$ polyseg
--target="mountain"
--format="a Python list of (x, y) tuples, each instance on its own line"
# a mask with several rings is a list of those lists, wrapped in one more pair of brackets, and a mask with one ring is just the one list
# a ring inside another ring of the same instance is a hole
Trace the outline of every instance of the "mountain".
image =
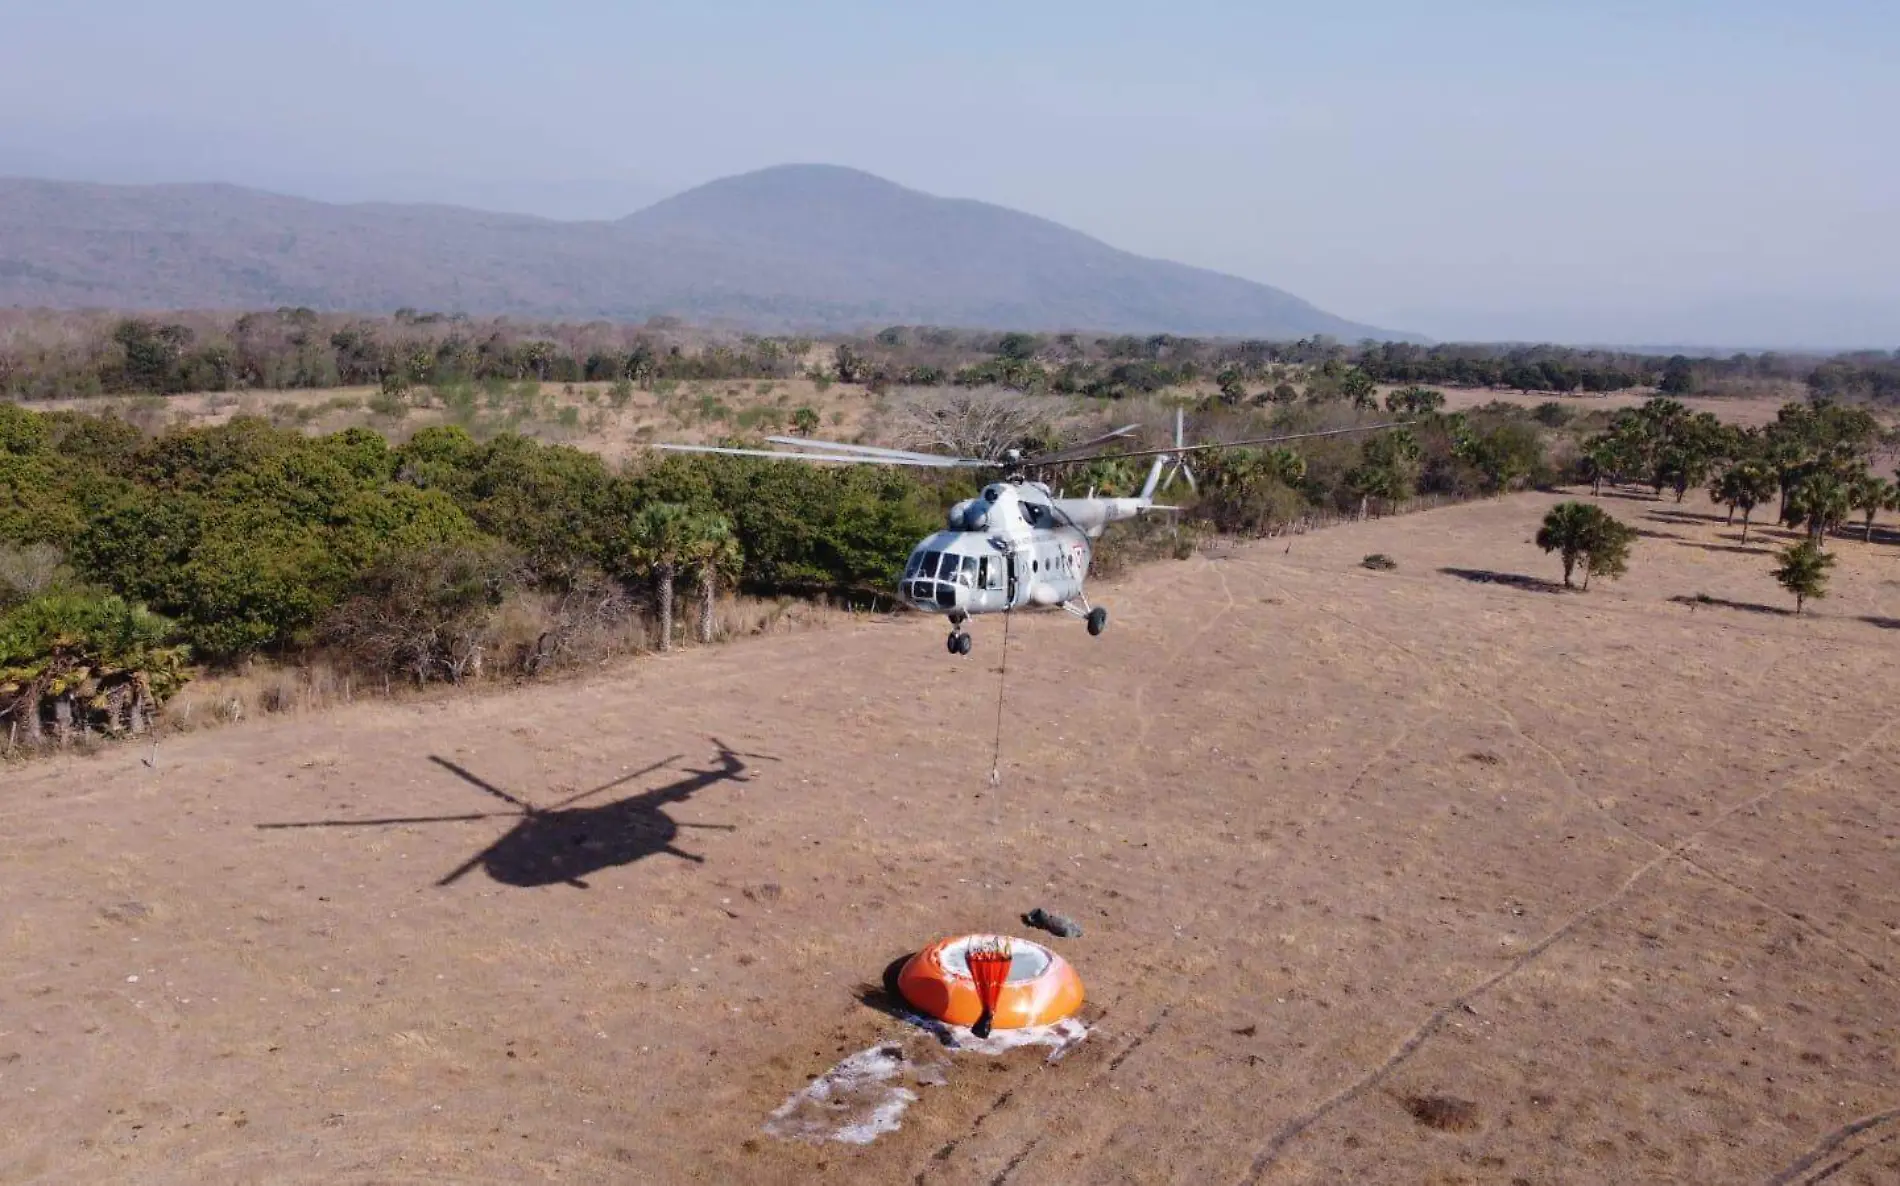
[(1403, 336), (1344, 320), (1275, 288), (1215, 272), (1136, 256), (1044, 219), (982, 202), (930, 196), (855, 170), (792, 164), (721, 180), (678, 194), (616, 222), (567, 222), (443, 206), (323, 203), (224, 185), (119, 186), (0, 178), (0, 304), (60, 307), (183, 308), (306, 306), (324, 310), (387, 311), (402, 307), (551, 318), (597, 317), (634, 320), (662, 314), (762, 329), (852, 329), (892, 324), (1285, 338), (1324, 333), (1346, 340)]

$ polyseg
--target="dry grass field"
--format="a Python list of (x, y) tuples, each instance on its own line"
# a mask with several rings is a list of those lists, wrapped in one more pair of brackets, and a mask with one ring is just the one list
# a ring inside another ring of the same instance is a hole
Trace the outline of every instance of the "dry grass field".
[(475, 391), (472, 403), (457, 409), (427, 387), (405, 395), (401, 409), (378, 405), (379, 390), (369, 387), (235, 393), (205, 393), (133, 399), (102, 397), (24, 403), (34, 410), (112, 411), (152, 431), (168, 426), (203, 426), (223, 423), (243, 413), (314, 433), (367, 425), (398, 441), (431, 424), (459, 423), (480, 437), (511, 430), (553, 443), (573, 444), (619, 461), (652, 441), (706, 442), (740, 431), (790, 433), (796, 409), (809, 406), (821, 418), (818, 436), (854, 439), (870, 426), (882, 401), (861, 386), (794, 380), (686, 381), (627, 391), (618, 402), (609, 383), (512, 383)]
[[(0, 1182), (480, 1182), (1253, 1183), (1892, 1183), (1900, 1180), (1900, 747), (1895, 735), (1900, 546), (1841, 540), (1831, 596), (1797, 620), (1755, 541), (1744, 547), (1700, 503), (1604, 502), (1643, 531), (1626, 579), (1570, 594), (1530, 539), (1550, 497), (1529, 495), (1233, 548), (1143, 568), (1099, 595), (1115, 616), (1099, 640), (1062, 615), (1025, 616), (1011, 625), (1001, 784), (988, 781), (1003, 629), (982, 618), (970, 659), (945, 656), (939, 622), (908, 616), (686, 652), (521, 692), (354, 707), (171, 738), (161, 746), (5, 769), (0, 810)], [(917, 1043), (876, 988), (887, 964), (944, 933), (1002, 928), (1038, 904), (1079, 919), (1085, 935), (1051, 942), (1086, 979), (1088, 1037), (1065, 1055), (953, 1053), (893, 1131), (866, 1145), (785, 1141), (763, 1131), (772, 1109), (842, 1058), (880, 1042)], [(316, 829), (272, 824), (436, 816), (483, 818)], [(1399, 562), (1391, 573), (1360, 567), (1372, 551)]]

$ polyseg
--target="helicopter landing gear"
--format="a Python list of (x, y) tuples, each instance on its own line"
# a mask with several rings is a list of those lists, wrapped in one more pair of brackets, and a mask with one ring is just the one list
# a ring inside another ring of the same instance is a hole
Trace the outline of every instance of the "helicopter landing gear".
[(1062, 608), (1067, 612), (1085, 621), (1090, 636), (1098, 636), (1105, 630), (1108, 618), (1107, 610), (1103, 607), (1091, 607), (1085, 598), (1079, 598), (1074, 601), (1063, 603)]
[(950, 615), (951, 630), (946, 643), (948, 652), (955, 655), (969, 655), (973, 646), (972, 637), (961, 628), (969, 615), (960, 610)]

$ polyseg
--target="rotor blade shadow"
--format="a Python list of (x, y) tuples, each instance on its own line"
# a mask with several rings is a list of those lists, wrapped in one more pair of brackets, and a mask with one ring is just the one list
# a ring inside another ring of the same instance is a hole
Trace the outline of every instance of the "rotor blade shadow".
[(534, 806), (504, 791), (455, 763), (436, 755), (430, 755), (429, 760), (450, 771), (479, 789), (531, 813), (537, 810)]
[(511, 817), (517, 813), (487, 812), (480, 813), (410, 817), (268, 823), (254, 825), (258, 830), (273, 830), (332, 827), (389, 826), (442, 822), (459, 822)]
[(657, 771), (682, 759), (685, 755), (675, 755), (637, 771), (622, 776), (588, 791), (577, 794), (556, 803), (546, 810), (561, 810), (600, 793), (613, 789)]

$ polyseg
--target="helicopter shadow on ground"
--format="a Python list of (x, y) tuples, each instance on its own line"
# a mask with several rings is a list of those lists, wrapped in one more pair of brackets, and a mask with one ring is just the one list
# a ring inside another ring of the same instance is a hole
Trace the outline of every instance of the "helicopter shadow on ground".
[(437, 816), (260, 824), (259, 829), (326, 827), (384, 827), (513, 818), (517, 821), (507, 832), (434, 883), (447, 887), (479, 867), (499, 883), (523, 888), (559, 884), (589, 889), (586, 876), (663, 854), (702, 864), (704, 858), (675, 845), (681, 827), (732, 831), (732, 824), (680, 824), (662, 810), (669, 804), (687, 801), (694, 793), (720, 783), (750, 781), (745, 757), (773, 759), (765, 755), (741, 754), (714, 738), (718, 759), (710, 769), (682, 771), (685, 776), (663, 786), (628, 797), (592, 806), (578, 806), (582, 801), (617, 788), (679, 762), (678, 755), (543, 808), (523, 800), (452, 761), (431, 754), (430, 761), (475, 788), (512, 806), (514, 810)]

